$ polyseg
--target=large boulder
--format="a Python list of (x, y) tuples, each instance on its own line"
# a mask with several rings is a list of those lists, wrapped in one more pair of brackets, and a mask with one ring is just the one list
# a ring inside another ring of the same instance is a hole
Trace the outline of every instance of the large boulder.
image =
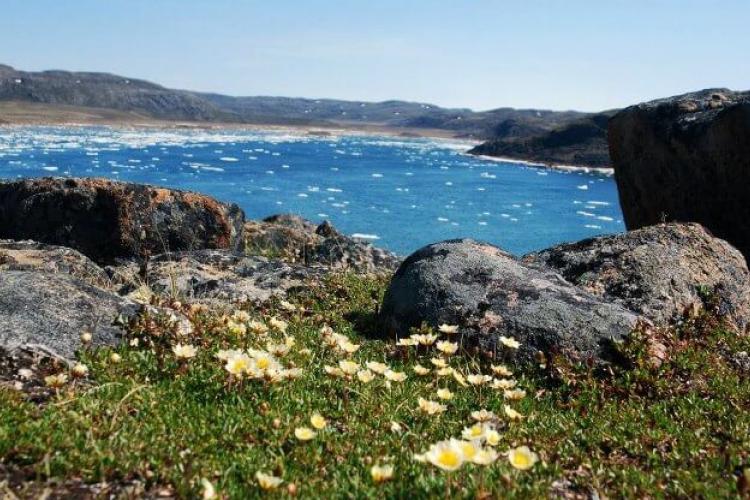
[(561, 245), (525, 256), (523, 262), (538, 267), (555, 269), (568, 281), (605, 300), (617, 303), (659, 324), (666, 324), (681, 317), (688, 308), (702, 305), (701, 289), (716, 294), (721, 311), (741, 329), (746, 328), (750, 319), (750, 274), (744, 258), (740, 252), (723, 240), (714, 237), (698, 224), (682, 224), (673, 223), (658, 225), (615, 235), (589, 239), (574, 243)]
[(698, 222), (739, 249), (747, 259), (750, 255), (750, 141), (750, 92), (735, 92), (724, 89), (713, 89), (669, 98), (629, 107), (611, 118), (608, 135), (610, 151), (626, 225), (630, 229), (671, 221)]
[(82, 179), (41, 178), (0, 183), (0, 238), (27, 239), (74, 248), (99, 263), (110, 263), (119, 258), (142, 258), (167, 251), (178, 251), (209, 248), (240, 249), (244, 243), (243, 236), (244, 214), (238, 206), (225, 204), (203, 195), (189, 192), (95, 178)]
[(580, 358), (607, 358), (613, 340), (621, 340), (631, 332), (639, 319), (637, 315), (619, 305), (606, 302), (594, 295), (565, 281), (557, 273), (529, 267), (497, 247), (471, 240), (452, 240), (425, 246), (407, 258), (398, 269), (387, 291), (382, 308), (382, 318), (387, 332), (402, 337), (408, 335), (409, 329), (425, 322), (434, 327), (444, 323), (460, 326), (464, 338), (479, 343), (483, 349), (498, 349), (499, 336), (512, 336), (521, 342), (520, 359), (531, 360), (537, 351), (567, 353)]
[(138, 305), (113, 293), (93, 286), (64, 273), (59, 274), (27, 270), (2, 270), (0, 274), (0, 350), (12, 353), (20, 349), (36, 350), (66, 359), (72, 359), (76, 350), (81, 347), (80, 334), (85, 331), (92, 332), (93, 345), (116, 345), (123, 332), (117, 322), (138, 313)]

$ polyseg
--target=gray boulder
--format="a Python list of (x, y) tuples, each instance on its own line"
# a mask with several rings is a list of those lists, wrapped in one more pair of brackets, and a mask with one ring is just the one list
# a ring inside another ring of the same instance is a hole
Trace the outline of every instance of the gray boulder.
[(460, 326), (463, 337), (487, 350), (498, 350), (499, 336), (511, 336), (522, 343), (519, 353), (521, 359), (531, 360), (536, 352), (564, 352), (580, 358), (606, 359), (612, 340), (621, 340), (630, 333), (639, 319), (637, 315), (616, 304), (607, 303), (596, 296), (567, 282), (554, 272), (529, 267), (496, 247), (468, 239), (447, 241), (426, 246), (408, 257), (398, 269), (386, 293), (382, 308), (382, 318), (387, 333), (401, 337), (408, 335), (409, 329), (425, 322), (433, 326), (445, 323)]
[(712, 89), (659, 100), (630, 107), (620, 112), (610, 120), (608, 133), (610, 152), (627, 229), (634, 229), (663, 222), (699, 222), (714, 234), (738, 248), (746, 258), (750, 257), (750, 138), (750, 92), (735, 92), (725, 89)]
[(167, 251), (180, 251), (209, 248), (242, 249), (244, 214), (238, 206), (225, 204), (207, 196), (195, 193), (94, 178), (81, 179), (39, 178), (0, 183), (0, 238), (27, 239), (74, 248), (100, 264), (112, 263), (118, 259), (140, 259)]
[(118, 318), (127, 318), (137, 313), (139, 308), (136, 304), (111, 292), (92, 286), (69, 275), (25, 270), (0, 270), (0, 350), (12, 353), (20, 349), (36, 350), (70, 360), (81, 346), (80, 336), (83, 331), (92, 332), (94, 346), (116, 345), (123, 332), (115, 323)]
[(682, 316), (687, 308), (702, 305), (700, 288), (713, 292), (719, 300), (720, 313), (724, 314), (741, 329), (746, 328), (750, 319), (750, 274), (742, 254), (726, 242), (714, 237), (698, 224), (673, 224), (653, 226), (621, 234), (590, 239), (558, 246), (525, 256), (522, 261), (536, 267), (555, 269), (567, 280), (603, 300), (611, 301), (648, 318), (658, 324), (665, 324)]

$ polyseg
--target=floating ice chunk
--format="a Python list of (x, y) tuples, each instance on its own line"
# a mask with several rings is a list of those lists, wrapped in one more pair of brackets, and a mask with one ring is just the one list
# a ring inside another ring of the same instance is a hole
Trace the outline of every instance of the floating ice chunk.
[(58, 169), (58, 167), (54, 166), (45, 166), (41, 168), (46, 171), (57, 171)]
[(221, 157), (220, 160), (226, 162), (235, 162), (239, 161), (237, 158), (233, 157)]
[(588, 190), (588, 185), (584, 184), (583, 185), (579, 185), (578, 184), (577, 189), (584, 190)]
[(360, 233), (354, 233), (351, 235), (354, 239), (355, 238), (370, 240), (377, 240), (381, 238), (376, 234)]

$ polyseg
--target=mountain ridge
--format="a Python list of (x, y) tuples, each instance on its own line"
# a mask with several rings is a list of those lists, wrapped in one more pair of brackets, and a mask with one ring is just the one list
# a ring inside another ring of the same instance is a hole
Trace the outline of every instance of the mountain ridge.
[(379, 125), (398, 128), (437, 129), (453, 132), (458, 137), (485, 139), (493, 137), (493, 129), (497, 124), (510, 119), (524, 123), (535, 129), (545, 129), (589, 114), (575, 111), (559, 111), (502, 107), (485, 111), (476, 111), (466, 108), (444, 108), (433, 104), (393, 99), (379, 102), (270, 96), (232, 96), (215, 93), (173, 89), (145, 80), (108, 73), (49, 70), (37, 72), (21, 71), (7, 65), (0, 65), (0, 101), (12, 101), (100, 108), (139, 113), (155, 119), (254, 124), (335, 126), (339, 124)]

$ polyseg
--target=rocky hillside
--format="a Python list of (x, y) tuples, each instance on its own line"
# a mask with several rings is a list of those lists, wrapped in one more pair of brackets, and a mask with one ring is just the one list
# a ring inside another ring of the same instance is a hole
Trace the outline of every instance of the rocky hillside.
[(17, 101), (96, 108), (101, 108), (132, 112), (155, 118), (172, 120), (213, 121), (232, 118), (209, 102), (189, 93), (168, 89), (146, 81), (102, 73), (55, 71), (31, 72), (19, 71), (4, 65), (0, 65), (0, 101)]
[(571, 165), (594, 167), (610, 167), (610, 161), (607, 140), (607, 122), (614, 112), (605, 112), (576, 119), (558, 126), (550, 127), (550, 123), (535, 126), (527, 122), (520, 122), (511, 119), (500, 123), (494, 130), (495, 136), (490, 140), (472, 149), (471, 154), (483, 155), (519, 159), (546, 164)]
[(332, 126), (377, 126), (408, 129), (446, 130), (460, 137), (490, 138), (495, 136), (497, 127), (506, 122), (517, 124), (513, 135), (526, 138), (532, 133), (561, 126), (587, 115), (579, 112), (504, 108), (478, 112), (467, 109), (448, 109), (429, 104), (393, 100), (381, 102), (347, 101), (330, 99), (312, 99), (262, 96), (238, 97), (209, 93), (201, 93), (170, 89), (142, 80), (102, 73), (56, 71), (26, 72), (0, 64), (0, 102), (16, 102), (103, 109), (130, 112), (153, 119), (207, 122), (225, 122), (257, 124)]
[(726, 89), (709, 89), (632, 106), (620, 112), (609, 123), (610, 150), (626, 225), (632, 229), (667, 221), (687, 221), (701, 223), (716, 235), (727, 240), (750, 258), (750, 144), (750, 92), (736, 92)]

